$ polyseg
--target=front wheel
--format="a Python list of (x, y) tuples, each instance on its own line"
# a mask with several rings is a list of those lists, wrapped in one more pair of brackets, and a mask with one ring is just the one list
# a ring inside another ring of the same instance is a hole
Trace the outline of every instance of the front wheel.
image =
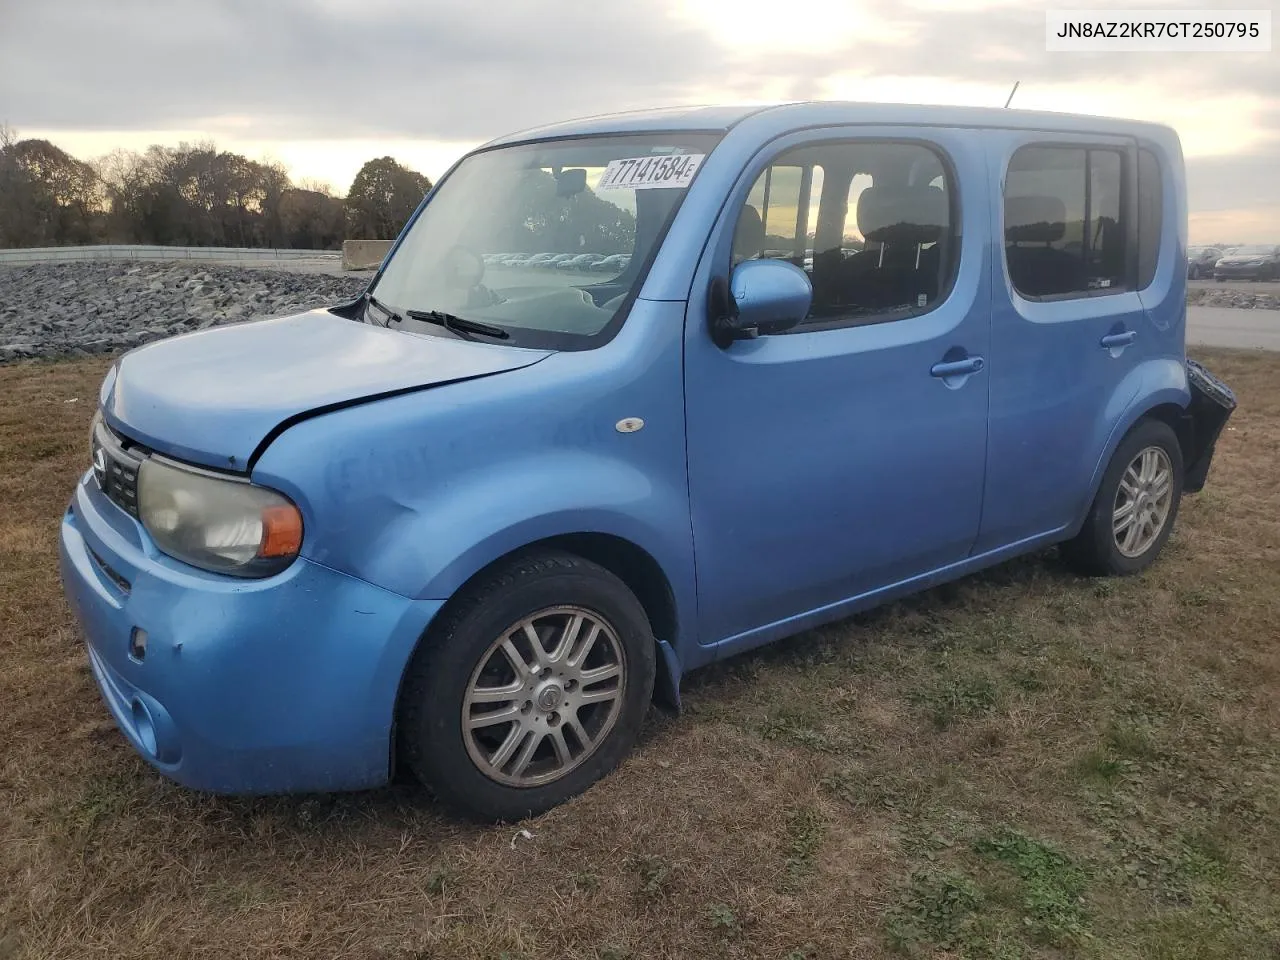
[(1128, 575), (1138, 573), (1152, 564), (1171, 535), (1183, 488), (1183, 464), (1180, 445), (1174, 430), (1160, 420), (1144, 420), (1132, 429), (1115, 452), (1082, 528), (1076, 537), (1062, 546), (1064, 556), (1074, 567), (1089, 575)]
[(410, 770), (439, 797), (464, 814), (488, 820), (510, 821), (536, 815), (581, 792), (615, 768), (636, 742), (652, 692), (656, 667), (654, 639), (645, 611), (625, 584), (606, 569), (574, 555), (545, 550), (512, 561), (463, 591), (424, 639), (409, 668), (401, 697), (399, 737)]

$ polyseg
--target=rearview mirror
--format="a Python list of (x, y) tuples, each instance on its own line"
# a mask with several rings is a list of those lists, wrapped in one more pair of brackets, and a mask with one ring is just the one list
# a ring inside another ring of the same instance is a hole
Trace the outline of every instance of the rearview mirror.
[(715, 319), (717, 339), (731, 340), (780, 333), (797, 326), (808, 314), (812, 301), (812, 286), (806, 273), (789, 262), (771, 259), (743, 261), (731, 272), (728, 309)]
[(582, 192), (586, 186), (586, 170), (582, 168), (569, 168), (561, 171), (555, 175), (556, 183), (556, 197), (567, 197), (574, 196)]

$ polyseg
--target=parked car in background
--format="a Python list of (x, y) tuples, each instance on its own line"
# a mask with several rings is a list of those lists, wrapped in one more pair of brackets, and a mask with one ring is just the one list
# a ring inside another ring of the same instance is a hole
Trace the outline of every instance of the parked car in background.
[(582, 253), (557, 263), (557, 269), (576, 270), (587, 270), (594, 264), (605, 258), (602, 255), (593, 253)]
[(1187, 278), (1193, 280), (1212, 276), (1214, 267), (1217, 261), (1225, 255), (1223, 248), (1208, 246), (1195, 246), (1187, 248)]
[(613, 254), (604, 258), (592, 265), (590, 269), (594, 272), (607, 273), (619, 273), (626, 269), (630, 262), (630, 257), (624, 254)]
[(1248, 244), (1236, 248), (1229, 254), (1219, 259), (1214, 265), (1213, 275), (1216, 280), (1240, 279), (1260, 281), (1280, 279), (1280, 245), (1260, 244)]
[[(130, 744), (161, 773), (200, 791), (251, 793), (361, 789), (388, 783), (398, 762), (453, 807), (486, 819), (517, 820), (564, 802), (612, 771), (635, 744), (652, 698), (676, 706), (686, 672), (1052, 544), (1087, 575), (1134, 575), (1154, 563), (1171, 535), (1183, 494), (1203, 488), (1231, 395), (1186, 358), (1185, 173), (1176, 132), (1158, 124), (1017, 110), (805, 102), (774, 107), (701, 107), (600, 117), (514, 134), (469, 153), (429, 192), (360, 298), (322, 310), (197, 332), (136, 348), (114, 363), (101, 386), (86, 467), (60, 525), (61, 574), (101, 695)], [(643, 271), (487, 270), (482, 254), (520, 239), (527, 248), (573, 244), (563, 211), (597, 220)]]

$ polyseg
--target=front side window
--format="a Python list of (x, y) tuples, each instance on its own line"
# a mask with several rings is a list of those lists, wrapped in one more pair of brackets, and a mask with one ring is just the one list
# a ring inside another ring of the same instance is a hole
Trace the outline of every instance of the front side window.
[(1009, 276), (1016, 290), (1026, 298), (1046, 298), (1115, 292), (1124, 288), (1129, 228), (1123, 210), (1124, 156), (1117, 150), (1062, 146), (1032, 146), (1020, 148), (1010, 160), (1005, 186), (1005, 250)]
[(371, 291), (377, 305), (367, 311), (369, 321), (383, 323), (392, 312), (405, 329), (433, 332), (442, 329), (444, 316), (457, 335), (524, 346), (575, 349), (596, 344), (639, 284), (651, 253), (658, 247), (675, 210), (704, 159), (719, 138), (709, 134), (654, 134), (650, 135), (580, 138), (511, 146), (478, 153), (464, 160), (438, 187)]
[(798, 330), (895, 320), (925, 312), (941, 300), (952, 282), (957, 262), (958, 236), (954, 214), (954, 179), (938, 150), (919, 143), (852, 141), (808, 145), (783, 152), (757, 177), (738, 216), (733, 246), (733, 264), (752, 258), (786, 259), (809, 273), (813, 289), (811, 312)]

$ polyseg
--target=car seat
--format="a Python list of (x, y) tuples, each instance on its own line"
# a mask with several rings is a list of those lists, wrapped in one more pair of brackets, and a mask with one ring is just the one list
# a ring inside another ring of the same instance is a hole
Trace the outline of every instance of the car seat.
[(1048, 296), (1083, 289), (1083, 266), (1078, 256), (1052, 246), (1064, 237), (1066, 230), (1066, 206), (1060, 198), (1046, 195), (1008, 196), (1005, 201), (1005, 228), (1006, 258), (1010, 277), (1019, 293), (1032, 296)]
[(857, 224), (867, 243), (863, 250), (845, 259), (839, 266), (839, 276), (833, 290), (837, 302), (862, 308), (887, 309), (902, 306), (921, 306), (936, 299), (939, 291), (941, 256), (949, 219), (949, 206), (944, 190), (930, 185), (900, 187), (872, 186), (862, 191), (857, 202)]
[(741, 211), (735, 229), (732, 250), (732, 263), (735, 265), (743, 260), (754, 259), (762, 255), (765, 239), (765, 228), (759, 212), (753, 205), (746, 204)]

